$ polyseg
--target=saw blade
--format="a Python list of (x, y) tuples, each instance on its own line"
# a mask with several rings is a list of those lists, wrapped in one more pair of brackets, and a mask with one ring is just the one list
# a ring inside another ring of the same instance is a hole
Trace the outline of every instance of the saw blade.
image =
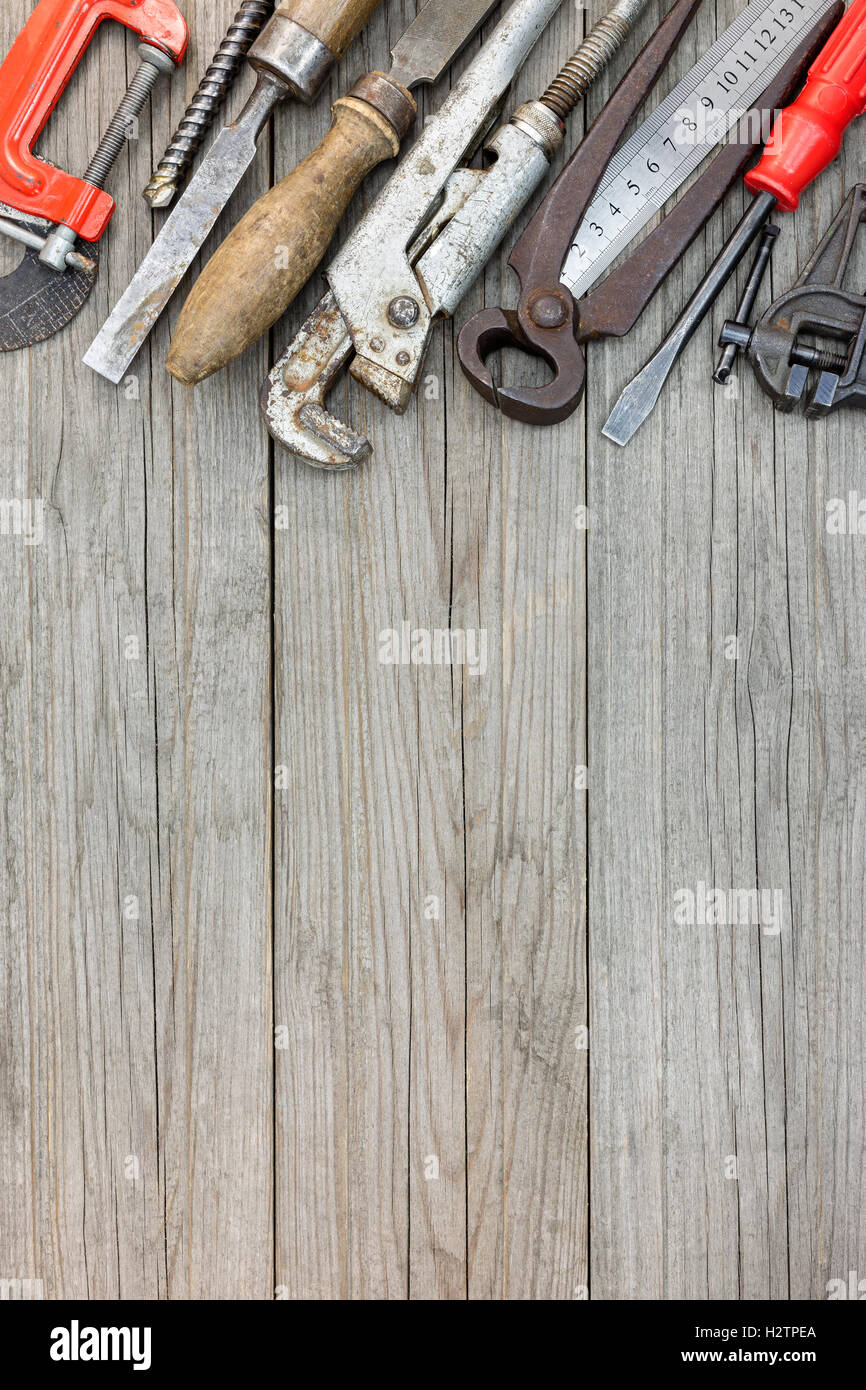
[[(61, 273), (45, 265), (39, 258), (38, 250), (27, 247), (18, 266), (0, 279), (0, 352), (17, 351), (50, 338), (65, 327), (77, 314), (91, 293), (97, 277), (99, 248), (97, 244), (78, 241), (77, 248), (93, 263), (90, 269), (68, 268)], [(17, 213), (13, 214), (23, 227), (42, 238), (50, 228), (50, 224), (41, 219), (26, 219)]]

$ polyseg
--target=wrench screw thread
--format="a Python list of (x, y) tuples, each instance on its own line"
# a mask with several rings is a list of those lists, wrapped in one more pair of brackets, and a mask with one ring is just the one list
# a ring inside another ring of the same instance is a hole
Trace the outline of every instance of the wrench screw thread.
[[(840, 374), (847, 368), (848, 357), (847, 353), (837, 353), (830, 349), (820, 349), (802, 343), (795, 338), (788, 355), (788, 364)], [(746, 323), (728, 319), (724, 324), (719, 339), (719, 344), (731, 349), (735, 353), (740, 350), (747, 350), (752, 340), (752, 328)], [(728, 379), (720, 377), (724, 358), (714, 376), (714, 380), (723, 381)]]
[(790, 362), (793, 364), (836, 373), (842, 373), (847, 366), (848, 358), (847, 354), (819, 349), (795, 342), (790, 355)]
[(618, 0), (617, 4), (599, 20), (577, 50), (558, 73), (539, 100), (564, 121), (624, 41), (646, 4), (646, 0)]
[(171, 204), (192, 163), (206, 133), (212, 124), (240, 70), (247, 53), (273, 12), (275, 0), (244, 0), (202, 79), (156, 169), (142, 194), (152, 208), (163, 208)]

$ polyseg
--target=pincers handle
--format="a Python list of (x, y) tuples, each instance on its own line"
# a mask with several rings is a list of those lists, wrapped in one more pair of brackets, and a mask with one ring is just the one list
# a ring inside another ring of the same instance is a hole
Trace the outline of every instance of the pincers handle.
[(839, 153), (844, 132), (851, 121), (866, 110), (866, 0), (855, 0), (842, 19), (809, 71), (806, 84), (797, 99), (781, 112), (775, 123), (761, 160), (746, 176), (745, 184), (752, 193), (769, 192), (775, 197), (780, 208), (790, 212), (797, 208), (800, 195), (808, 185)]

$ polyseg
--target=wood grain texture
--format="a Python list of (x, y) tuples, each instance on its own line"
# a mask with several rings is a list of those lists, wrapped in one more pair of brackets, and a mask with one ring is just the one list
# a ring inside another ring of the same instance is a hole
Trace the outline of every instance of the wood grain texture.
[[(856, 417), (839, 415), (828, 430), (774, 415), (744, 367), (730, 392), (712, 387), (709, 375), (718, 329), (738, 298), (730, 286), (673, 374), (657, 410), (627, 450), (598, 449), (590, 480), (589, 659), (590, 766), (601, 774), (590, 782), (590, 991), (594, 1061), (590, 1099), (594, 1298), (824, 1298), (830, 1281), (863, 1264), (864, 1218), (859, 1184), (847, 1162), (852, 1141), (862, 1171), (862, 915), (846, 892), (862, 873), (849, 815), (862, 795), (862, 764), (842, 713), (843, 691), (857, 681), (857, 641), (839, 643), (837, 605), (846, 612), (863, 582), (864, 555), (852, 536), (833, 543), (823, 529), (823, 498), (809, 460), (835, 458), (843, 479), (856, 456)], [(608, 344), (595, 354), (589, 393), (590, 428), (600, 427), (622, 386), (648, 356), (746, 205), (737, 193), (691, 251), (623, 348)], [(844, 158), (805, 195), (796, 219), (787, 219), (772, 275), (774, 294), (791, 285), (856, 173), (856, 145), (849, 141)], [(676, 924), (678, 894), (701, 885), (779, 894), (781, 928)], [(727, 5), (716, 17), (700, 13), (695, 30), (705, 44), (736, 9)], [(825, 797), (825, 737), (835, 744), (835, 792)], [(840, 700), (829, 730), (820, 709), (827, 685)], [(832, 593), (827, 567), (841, 562), (847, 568)], [(837, 1038), (827, 1075), (827, 1026)]]
[[(42, 1279), (47, 1297), (267, 1297), (271, 1290), (271, 1147), (268, 698), (270, 583), (267, 532), (267, 461), (254, 402), (256, 366), (245, 367), (218, 400), (186, 400), (143, 355), (118, 391), (82, 367), (80, 356), (150, 242), (152, 219), (139, 193), (185, 102), (182, 82), (161, 91), (111, 175), (117, 204), (94, 295), (64, 335), (1, 363), (16, 409), (4, 415), (3, 496), (43, 499), (46, 531), (41, 546), (2, 537), (4, 738), (8, 788), (3, 916), (11, 998), (5, 1057), (12, 1073), (4, 1120), (3, 1274)], [(135, 45), (117, 25), (103, 27), (51, 121), (42, 149), (65, 169), (83, 169), (136, 67)], [(189, 93), (219, 38), (224, 18), (201, 6), (186, 77)], [(29, 6), (4, 8), (4, 45)], [(153, 345), (159, 363), (167, 342), (163, 325)]]
[[(375, 456), (359, 473), (326, 476), (268, 444), (255, 401), (269, 355), (264, 343), (192, 392), (162, 370), (181, 295), (119, 391), (86, 372), (79, 358), (151, 240), (151, 216), (139, 195), (233, 9), (188, 0), (194, 48), (183, 74), (160, 94), (110, 179), (118, 204), (93, 298), (63, 336), (4, 359), (0, 502), (44, 501), (41, 543), (28, 545), (7, 521), (0, 536), (0, 726), (3, 755), (0, 983), (0, 1278), (40, 1279), (46, 1296), (293, 1299), (825, 1299), (829, 1281), (864, 1271), (864, 713), (866, 537), (827, 529), (827, 503), (862, 490), (859, 416), (850, 411), (817, 424), (774, 415), (745, 368), (724, 393), (710, 384), (714, 337), (738, 295), (731, 285), (676, 370), (656, 411), (626, 451), (599, 435), (612, 400), (653, 348), (744, 207), (733, 194), (625, 341), (589, 344), (586, 405), (549, 432), (505, 422), (470, 390), (455, 361), (456, 331), (482, 303), (515, 302), (505, 243), (450, 325), (437, 329), (417, 400), (400, 419), (347, 380), (330, 403), (371, 437)], [(329, 128), (329, 106), (363, 72), (379, 67), (414, 12), (413, 3), (379, 9), (312, 110), (282, 109), (221, 228), (314, 148)], [(135, 65), (135, 43), (107, 25), (51, 121), (43, 149), (69, 170), (83, 169)], [(772, 267), (773, 293), (789, 287), (859, 170), (852, 143), (786, 224)], [(779, 923), (690, 925), (676, 919), (683, 892), (764, 890)], [(516, 83), (514, 103), (537, 95), (606, 3), (561, 12)], [(389, 633), (403, 627), (484, 640), (483, 663), (391, 662)], [(739, 8), (700, 11), (669, 74), (679, 77)], [(657, 18), (654, 8), (587, 103), (594, 115)], [(317, 276), (271, 335), (271, 360), (322, 292)], [(0, 17), (3, 48), (29, 12), (29, 0), (10, 0)], [(352, 225), (388, 175), (374, 170), (343, 224)], [(449, 89), (447, 78), (421, 100), (419, 127)], [(535, 371), (505, 354), (501, 374)], [(252, 82), (248, 73), (229, 103), (232, 116)]]

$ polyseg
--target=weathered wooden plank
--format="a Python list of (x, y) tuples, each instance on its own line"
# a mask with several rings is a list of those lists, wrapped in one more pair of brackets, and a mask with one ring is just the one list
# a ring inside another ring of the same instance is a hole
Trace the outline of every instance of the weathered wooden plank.
[[(87, 340), (87, 318), (79, 317), (64, 337), (3, 359), (4, 397), (16, 406), (3, 416), (3, 498), (30, 498), (42, 514), (42, 536), (31, 548), (14, 535), (2, 537), (4, 738), (6, 750), (4, 923), (7, 1076), (3, 1088), (3, 1274), (41, 1280), (45, 1296), (154, 1296), (160, 1288), (160, 1254), (147, 1238), (159, 1223), (156, 1088), (153, 1067), (153, 927), (148, 907), (149, 835), (155, 795), (153, 762), (141, 751), (152, 739), (147, 697), (144, 490), (139, 453), (115, 408), (99, 411), (95, 384), (81, 380), (78, 358)], [(97, 125), (124, 89), (125, 37), (106, 33), (53, 119), (45, 144), (55, 161), (70, 169), (83, 168), (85, 147), (97, 143)], [(0, 42), (5, 50), (32, 6), (18, 3), (4, 9)]]
[[(469, 1204), (470, 1296), (549, 1295), (585, 1281), (585, 1123), (578, 1098), (586, 1061), (574, 1044), (582, 1014), (579, 870), (572, 819), (575, 746), (582, 746), (581, 649), (550, 635), (583, 628), (573, 578), (580, 551), (571, 492), (548, 520), (554, 437), (517, 466), (512, 507), (524, 496), (523, 469), (537, 494), (532, 580), (525, 579), (519, 546), (504, 568), (496, 514), (502, 514), (499, 426), (455, 371), (451, 330), (434, 343), (426, 387), (403, 421), (390, 418), (372, 399), (357, 402), (377, 453), (361, 478), (322, 479), (290, 463), (277, 471), (278, 498), (289, 498), (287, 537), (277, 541), (277, 589), (313, 596), (306, 613), (277, 619), (277, 708), (300, 711), (288, 724), (293, 736), (318, 742), (315, 724), (304, 716), (308, 671), (297, 668), (307, 632), (328, 632), (327, 646), (343, 675), (313, 654), (311, 711), (347, 741), (339, 763), (328, 749), (295, 760), (285, 842), (279, 836), (276, 881), (278, 982), (285, 958), (281, 934), (292, 943), (282, 1007), (293, 1011), (292, 1056), (279, 1059), (289, 1118), (277, 1154), (287, 1150), (287, 1200), (277, 1204), (289, 1290), (362, 1296), (463, 1297), (467, 1293), (465, 1158), (489, 1168)], [(451, 630), (488, 643), (484, 673), (433, 665), (394, 669), (379, 664), (379, 634), (407, 623), (420, 631)], [(508, 872), (502, 866), (504, 828), (497, 824), (511, 743), (530, 737), (544, 760), (551, 737), (557, 747), (556, 791), (545, 777), (531, 777), (519, 825), (508, 827)], [(526, 662), (526, 710), (504, 731), (500, 606), (511, 582), (524, 594), (505, 632), (518, 629), (519, 666)], [(353, 836), (348, 884), (311, 857), (299, 892), (288, 827), (313, 815), (330, 863), (348, 821)], [(488, 1071), (499, 1068), (503, 1032), (510, 1062), (492, 1084), (507, 1108), (499, 1115), (483, 1082), (466, 1107), (464, 1050)], [(573, 28), (545, 47), (521, 81), (526, 95), (540, 88), (574, 43)], [(348, 1273), (338, 1266), (341, 1215), (332, 1200), (342, 1145), (348, 1147)], [(537, 643), (553, 666), (536, 694), (524, 642)], [(312, 1004), (302, 983), (325, 956), (329, 981)], [(282, 912), (320, 921), (315, 938), (284, 925)], [(314, 1122), (323, 1131), (320, 1145), (303, 1153), (294, 1139)], [(509, 1180), (522, 1195), (506, 1235), (505, 1194)], [(339, 659), (334, 615), (357, 635)], [(348, 913), (349, 963), (338, 949), (337, 923)], [(539, 844), (522, 846), (533, 816), (543, 807)], [(348, 1063), (339, 983), (350, 995)], [(534, 863), (521, 883), (510, 881), (524, 851)], [(558, 465), (579, 490), (580, 476), (567, 453)], [(464, 991), (468, 990), (474, 1028), (464, 1037)], [(551, 915), (544, 899), (555, 883), (559, 902)], [(305, 516), (314, 518), (318, 546), (310, 544)], [(341, 1116), (341, 1090), (350, 1085), (348, 1115)], [(476, 963), (469, 981), (463, 955), (468, 949)], [(405, 1232), (398, 1219), (405, 1180)], [(482, 436), (493, 440), (494, 450), (475, 448)]]
[[(577, 769), (585, 762), (585, 530), (578, 509), (585, 503), (584, 422), (580, 412), (564, 425), (543, 432), (503, 421), (476, 400), (459, 372), (448, 392), (455, 401), (449, 443), (450, 472), (466, 503), (456, 510), (478, 556), (466, 597), (489, 632), (490, 668), (486, 682), (468, 687), (472, 702), (464, 717), (472, 738), (466, 740), (468, 1084), (470, 1298), (583, 1298), (587, 1283), (587, 1077), (585, 971), (585, 792)], [(519, 80), (514, 103), (537, 96), (600, 11), (574, 13), (544, 36)], [(505, 268), (508, 244), (458, 315), (457, 328), (482, 303), (513, 303), (517, 283)], [(504, 353), (500, 373), (510, 380), (537, 380), (537, 366)], [(572, 119), (570, 147), (582, 127), (579, 110)]]
[[(275, 451), (272, 495), (256, 397), (266, 345), (193, 393), (172, 386), (161, 368), (177, 303), (119, 392), (84, 371), (79, 356), (150, 242), (152, 224), (138, 192), (229, 16), (188, 4), (195, 39), (184, 82), (165, 87), (111, 179), (119, 202), (94, 298), (64, 336), (0, 364), (11, 401), (0, 454), (4, 836), (0, 1106), (0, 1277), (42, 1280), (47, 1296), (296, 1298), (822, 1298), (866, 1269), (863, 1175), (862, 671), (864, 562), (858, 526), (827, 530), (827, 503), (860, 490), (857, 416), (813, 424), (774, 415), (745, 368), (730, 393), (709, 385), (714, 336), (737, 297), (731, 286), (676, 371), (654, 416), (624, 452), (599, 437), (611, 401), (655, 344), (744, 205), (733, 195), (625, 343), (590, 345), (587, 409), (550, 431), (505, 423), (470, 391), (454, 361), (455, 328), (482, 302), (514, 302), (504, 251), (432, 348), (425, 387), (402, 420), (349, 384), (334, 400), (372, 436), (376, 456), (359, 474), (326, 477)], [(133, 42), (106, 30), (51, 122), (45, 149), (67, 168), (83, 167), (135, 64)], [(790, 285), (858, 171), (850, 140), (846, 159), (806, 195), (775, 256), (774, 293)], [(387, 662), (387, 632), (483, 634), (481, 666)], [(380, 12), (329, 83), (332, 98), (386, 57), (413, 6)], [(678, 921), (685, 889), (760, 896), (772, 920), (735, 925)], [(278, 115), (273, 171), (282, 175), (327, 129), (327, 103)], [(513, 102), (535, 94), (574, 45), (582, 15), (564, 10), (520, 78)], [(734, 14), (734, 2), (699, 16), (670, 72), (671, 83)], [(224, 225), (266, 186), (271, 160), (265, 147)], [(322, 291), (318, 280), (273, 335), (278, 349)], [(5, 47), (31, 7), (13, 0), (0, 21)], [(587, 104), (595, 113), (629, 60), (622, 54)], [(349, 223), (390, 171), (373, 176)], [(588, 800), (575, 772), (589, 763)]]
[[(828, 1136), (839, 1124), (839, 1100), (820, 1102), (812, 1035), (829, 1015), (845, 1055), (862, 1048), (855, 1000), (824, 993), (825, 937), (815, 873), (829, 834), (831, 859), (857, 853), (845, 843), (844, 812), (815, 806), (813, 748), (820, 716), (807, 696), (818, 686), (811, 649), (820, 630), (813, 571), (817, 523), (806, 521), (799, 468), (792, 532), (791, 463), (811, 455), (824, 427), (776, 420), (744, 368), (736, 394), (709, 387), (716, 332), (737, 299), (732, 286), (674, 374), (652, 419), (626, 450), (597, 455), (589, 496), (601, 471), (602, 541), (590, 535), (590, 603), (595, 573), (605, 575), (605, 605), (590, 660), (590, 749), (604, 754), (606, 775), (600, 806), (590, 797), (590, 918), (595, 1060), (591, 1105), (594, 1234), (604, 1213), (606, 1236), (594, 1241), (593, 1295), (627, 1297), (822, 1297), (830, 1265), (854, 1267), (863, 1220), (851, 1173), (862, 1160), (862, 1119), (856, 1101), (845, 1121), (857, 1156), (849, 1169)], [(744, 205), (736, 196), (633, 335), (633, 351), (616, 371), (609, 350), (592, 385), (599, 425), (622, 384), (648, 355), (699, 274)], [(768, 894), (760, 903), (773, 917), (751, 925), (676, 925), (682, 891), (703, 885)], [(832, 172), (806, 198), (787, 242), (803, 263), (816, 239), (810, 209), (838, 179)], [(831, 1205), (844, 1210), (844, 1237), (819, 1238), (824, 1180)], [(845, 917), (840, 957), (857, 960), (857, 924)], [(789, 249), (776, 259), (776, 293), (796, 275)], [(606, 562), (600, 546), (619, 554), (631, 547), (627, 570)], [(616, 934), (621, 911), (628, 929)]]
[[(740, 827), (728, 807), (737, 805), (736, 734), (728, 717), (734, 666), (725, 662), (725, 637), (733, 630), (725, 603), (725, 564), (737, 560), (736, 542), (724, 504), (731, 473), (718, 480), (707, 428), (716, 404), (710, 379), (712, 330), (707, 324), (669, 381), (656, 412), (626, 449), (597, 450), (591, 480), (590, 603), (599, 577), (602, 614), (590, 627), (590, 766), (604, 769), (590, 787), (590, 992), (596, 1067), (591, 1097), (593, 1228), (603, 1219), (607, 1236), (594, 1244), (593, 1297), (737, 1297), (740, 1247), (761, 1239), (767, 1219), (737, 1222), (749, 1210), (751, 1168), (736, 1184), (726, 1157), (756, 1145), (755, 1173), (760, 1171), (764, 1145), (761, 1046), (750, 1025), (761, 1016), (756, 952), (727, 929), (677, 924), (682, 893), (698, 893), (700, 883), (750, 886), (740, 847)], [(607, 349), (591, 387), (590, 424), (599, 430), (622, 383), (652, 351), (726, 232), (714, 223), (677, 268), (631, 335), (625, 359), (616, 367), (617, 347)], [(687, 68), (732, 14), (699, 17), (672, 65), (671, 80)], [(720, 460), (731, 457), (727, 439)]]
[[(7, 417), (4, 488), (45, 498), (45, 541), (27, 551), (4, 539), (8, 599), (4, 661), (5, 742), (20, 750), (8, 823), (10, 956), (5, 977), (10, 996), (12, 1163), (4, 1166), (3, 1231), (13, 1272), (42, 1279), (48, 1296), (267, 1296), (270, 1289), (270, 991), (268, 969), (268, 702), (269, 578), (265, 518), (267, 456), (252, 402), (256, 373), (248, 370), (208, 401), (172, 400), (144, 353), (119, 391), (84, 370), (79, 357), (150, 241), (150, 215), (138, 195), (152, 165), (151, 120), (160, 150), (184, 104), (183, 84), (162, 88), (111, 178), (119, 209), (105, 241), (100, 279), (90, 301), (62, 338), (4, 359), (1, 370), (19, 409)], [(53, 117), (42, 148), (70, 171), (84, 168), (137, 63), (134, 41), (107, 25)], [(197, 34), (186, 84), (218, 40), (224, 19), (202, 5), (186, 7)], [(5, 48), (31, 6), (4, 8), (2, 42)]]
[[(786, 853), (792, 934), (783, 936), (786, 1124), (784, 1134), (790, 1255), (790, 1296), (799, 1299), (850, 1296), (850, 1271), (858, 1284), (866, 1267), (866, 1214), (863, 1199), (864, 1139), (863, 1084), (864, 1037), (862, 669), (865, 562), (863, 533), (857, 530), (856, 501), (862, 494), (862, 433), (855, 412), (841, 412), (816, 425), (791, 416), (776, 420), (776, 471), (786, 551), (784, 577), (787, 627), (778, 633), (791, 669), (790, 708), (778, 739), (784, 737), (784, 822), (778, 809), (770, 823)], [(841, 160), (805, 197), (775, 275), (775, 292), (787, 287), (808, 258), (852, 184), (861, 175), (857, 131), (851, 131)], [(862, 248), (852, 264), (851, 289), (862, 282)]]
[[(171, 330), (195, 266), (153, 338), (150, 380), (142, 363), (142, 397), (148, 400), (152, 447), (148, 458), (148, 584), (158, 803), (151, 878), (161, 926), (155, 956), (157, 983), (156, 1050), (160, 1065), (160, 1156), (164, 1203), (168, 1294), (172, 1297), (268, 1298), (274, 1289), (272, 1239), (272, 1151), (271, 808), (270, 575), (268, 447), (256, 406), (257, 385), (266, 359), (261, 349), (192, 392), (176, 387), (162, 370)], [(219, 42), (232, 9), (197, 5), (187, 15), (197, 43), (186, 73), (186, 94), (175, 87), (161, 142)], [(247, 175), (215, 233), (229, 226), (269, 183), (269, 146), (265, 135), (254, 169)], [(253, 79), (247, 73), (229, 102), (228, 115), (238, 110)], [(136, 169), (135, 188), (142, 188), (147, 170)]]
[[(416, 841), (417, 731), (410, 702), (394, 700), (393, 671), (378, 664), (378, 639), (397, 583), (392, 540), (394, 499), (380, 499), (381, 469), (328, 478), (278, 449), (274, 461), (275, 539), (275, 742), (277, 763), (288, 767), (287, 784), (275, 794), (274, 919), (277, 1026), (286, 1026), (286, 1047), (277, 1054), (276, 1202), (277, 1284), (292, 1298), (401, 1298), (409, 1292), (409, 1230), (410, 909)], [(380, 11), (349, 51), (328, 85), (331, 102), (366, 69), (387, 66), (389, 23)], [(276, 124), (275, 175), (279, 178), (318, 142), (329, 125), (324, 102), (303, 122), (283, 113)], [(323, 289), (317, 276), (274, 332), (278, 345), (289, 338)], [(378, 171), (347, 216), (350, 225), (387, 171)], [(346, 392), (341, 388), (333, 404), (346, 409)]]
[[(587, 350), (587, 499), (590, 522), (587, 547), (588, 950), (589, 976), (591, 1264), (589, 1284), (592, 1299), (661, 1298), (664, 1286), (663, 1016), (662, 1012), (663, 870), (664, 812), (660, 778), (662, 677), (661, 552), (666, 427), (658, 413), (624, 452), (599, 436), (609, 409), (629, 373), (655, 346), (678, 295), (667, 288), (651, 303), (626, 343), (590, 344)], [(686, 71), (695, 54), (690, 33), (669, 66), (670, 83)], [(613, 77), (590, 95), (590, 116), (604, 103)], [(655, 21), (648, 15), (640, 29), (646, 36)]]

